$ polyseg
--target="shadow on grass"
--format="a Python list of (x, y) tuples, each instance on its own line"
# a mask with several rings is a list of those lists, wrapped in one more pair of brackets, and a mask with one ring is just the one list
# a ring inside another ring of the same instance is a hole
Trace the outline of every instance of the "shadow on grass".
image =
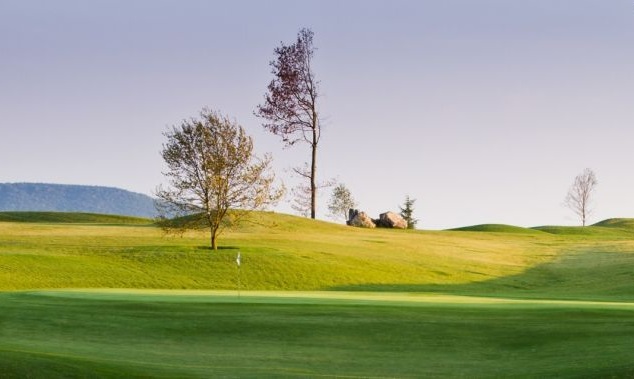
[(540, 299), (594, 300), (598, 301), (605, 300), (634, 301), (634, 252), (595, 251), (572, 252), (559, 259), (530, 268), (520, 274), (494, 278), (487, 280), (458, 284), (364, 284), (333, 287), (329, 290), (356, 291), (424, 292), (472, 296)]
[[(218, 246), (218, 250), (238, 250), (241, 249), (237, 246)], [(206, 245), (204, 246), (197, 246), (196, 249), (199, 250), (214, 251), (210, 246)]]

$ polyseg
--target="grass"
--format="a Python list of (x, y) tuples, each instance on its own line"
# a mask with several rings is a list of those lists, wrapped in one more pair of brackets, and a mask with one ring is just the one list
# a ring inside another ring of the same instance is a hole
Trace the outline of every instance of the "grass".
[[(0, 377), (447, 377), (634, 377), (634, 269), (634, 220), (612, 219), (585, 228), (561, 227), (520, 228), (506, 225), (481, 225), (449, 231), (367, 230), (271, 213), (255, 213), (252, 221), (222, 235), (218, 252), (209, 251), (205, 232), (192, 232), (179, 237), (167, 237), (148, 220), (113, 219), (109, 216), (62, 214), (0, 215), (0, 367)], [(240, 250), (243, 262), (239, 272), (234, 259)], [(236, 297), (239, 276), (242, 296)]]
[(50, 377), (60, 373), (65, 377), (368, 377), (624, 377), (634, 375), (632, 344), (634, 337), (634, 307), (630, 304), (569, 304), (563, 301), (547, 303), (462, 299), (454, 297), (421, 300), (401, 295), (380, 294), (372, 295), (349, 294), (333, 298), (311, 294), (279, 297), (274, 294), (238, 297), (234, 294), (182, 292), (176, 294), (133, 292), (59, 292), (15, 292), (0, 295), (3, 311), (0, 317), (0, 369), (5, 377)]
[(457, 231), (467, 231), (484, 232), (507, 233), (514, 233), (535, 234), (540, 232), (532, 229), (503, 224), (481, 224), (465, 227), (456, 228), (450, 230)]
[(222, 235), (220, 241), (221, 249), (214, 253), (207, 248), (207, 235), (203, 232), (190, 233), (180, 237), (167, 237), (147, 220), (143, 223), (110, 224), (110, 216), (92, 218), (94, 223), (87, 223), (84, 215), (57, 215), (64, 223), (41, 223), (51, 216), (29, 214), (31, 222), (0, 222), (0, 290), (63, 288), (110, 288), (235, 289), (237, 269), (234, 261), (238, 250), (242, 256), (241, 280), (244, 288), (251, 290), (335, 290), (453, 293), (462, 295), (531, 298), (631, 300), (634, 294), (634, 274), (629, 268), (634, 262), (633, 228), (628, 228), (627, 219), (585, 228), (553, 227), (548, 232), (504, 226), (490, 231), (450, 231), (366, 230), (272, 213), (256, 213), (251, 222)]
[(87, 224), (150, 224), (151, 220), (142, 218), (116, 215), (108, 215), (88, 213), (75, 213), (53, 212), (0, 212), (0, 222), (14, 222), (37, 223), (64, 223)]

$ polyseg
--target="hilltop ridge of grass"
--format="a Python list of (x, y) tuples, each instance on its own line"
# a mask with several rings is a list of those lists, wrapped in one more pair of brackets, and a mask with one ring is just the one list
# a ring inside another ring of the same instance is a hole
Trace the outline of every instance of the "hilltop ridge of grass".
[(541, 226), (532, 228), (532, 229), (542, 231), (550, 234), (576, 236), (593, 237), (605, 238), (609, 236), (615, 238), (632, 238), (634, 235), (634, 219), (620, 218), (614, 218), (601, 221), (589, 226)]
[(537, 230), (510, 225), (504, 224), (479, 224), (477, 225), (469, 226), (449, 229), (447, 230), (454, 231), (463, 231), (484, 232), (507, 233), (517, 233), (534, 234), (540, 232)]
[(606, 227), (618, 228), (629, 229), (634, 230), (634, 219), (630, 218), (611, 218), (596, 223), (591, 226)]
[(153, 222), (151, 219), (127, 216), (102, 214), (71, 212), (0, 212), (0, 222), (46, 223), (63, 223), (98, 224), (148, 224)]

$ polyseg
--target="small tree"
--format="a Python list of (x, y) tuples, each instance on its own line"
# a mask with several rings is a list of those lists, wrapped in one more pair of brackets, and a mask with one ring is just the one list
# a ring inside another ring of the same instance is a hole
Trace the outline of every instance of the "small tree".
[(413, 218), (414, 206), (416, 199), (412, 199), (407, 195), (403, 207), (400, 207), (400, 215), (406, 220), (408, 229), (415, 229), (418, 220)]
[(591, 202), (592, 195), (598, 183), (594, 173), (591, 169), (587, 168), (582, 173), (576, 176), (573, 184), (570, 188), (566, 197), (564, 204), (576, 214), (580, 217), (582, 226), (585, 226), (588, 216), (592, 213)]
[(290, 202), (291, 204), (291, 208), (298, 214), (303, 217), (309, 217), (311, 208), (311, 198), (310, 187), (302, 184), (298, 184), (297, 186), (291, 189), (292, 198)]
[(256, 116), (263, 118), (267, 121), (263, 126), (274, 134), (280, 136), (285, 144), (289, 146), (301, 141), (307, 143), (311, 148), (311, 158), (310, 169), (305, 177), (309, 180), (311, 205), (310, 212), (311, 218), (315, 219), (317, 192), (318, 186), (316, 178), (317, 158), (317, 149), (321, 134), (321, 126), (317, 110), (317, 100), (319, 96), (318, 83), (312, 68), (312, 60), (315, 49), (313, 45), (313, 32), (309, 29), (303, 28), (298, 34), (296, 42), (290, 45), (282, 45), (274, 50), (276, 59), (270, 62), (274, 78), (268, 86), (264, 104), (257, 106)]
[[(310, 217), (311, 211), (312, 202), (311, 187), (305, 183), (298, 183), (291, 191), (292, 196), (291, 203), (291, 208), (297, 212), (300, 215), (304, 217)], [(334, 185), (334, 180), (330, 180), (317, 183), (317, 189), (323, 189)], [(300, 169), (294, 168), (293, 171), (301, 176), (302, 176)]]
[(332, 217), (337, 219), (342, 216), (343, 216), (346, 221), (348, 217), (348, 213), (350, 209), (356, 208), (357, 204), (352, 195), (350, 191), (344, 184), (340, 183), (333, 190), (328, 206), (328, 208)]
[[(169, 184), (168, 188), (159, 187), (156, 193), (163, 226), (166, 231), (182, 231), (189, 229), (204, 227), (209, 228), (211, 249), (217, 250), (217, 237), (224, 227), (236, 222), (247, 214), (249, 210), (261, 209), (277, 201), (282, 195), (283, 189), (274, 185), (274, 175), (270, 170), (271, 157), (266, 154), (262, 160), (253, 154), (253, 142), (241, 126), (216, 112), (204, 108), (199, 119), (184, 120), (179, 127), (173, 127), (164, 134), (167, 139), (161, 154), (168, 168), (164, 175), (168, 178)], [(168, 215), (177, 217), (168, 219)]]

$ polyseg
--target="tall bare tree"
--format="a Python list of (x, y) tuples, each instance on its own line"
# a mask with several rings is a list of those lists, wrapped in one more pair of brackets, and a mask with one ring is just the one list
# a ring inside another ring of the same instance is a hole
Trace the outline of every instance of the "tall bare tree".
[(274, 184), (274, 175), (270, 170), (271, 157), (267, 155), (260, 159), (253, 154), (253, 142), (241, 126), (218, 113), (204, 108), (199, 119), (184, 120), (179, 127), (173, 127), (164, 134), (167, 139), (161, 154), (168, 168), (164, 174), (169, 182), (168, 188), (159, 187), (156, 192), (158, 198), (159, 210), (162, 214), (162, 226), (169, 231), (180, 231), (203, 227), (209, 228), (211, 249), (217, 250), (217, 237), (225, 226), (232, 224), (247, 215), (250, 210), (260, 209), (278, 200), (282, 195), (283, 189)]
[(564, 204), (581, 218), (582, 226), (586, 225), (587, 218), (593, 210), (590, 208), (592, 195), (598, 183), (594, 173), (591, 169), (587, 168), (582, 173), (576, 176), (573, 184), (570, 188), (566, 197)]
[(299, 31), (296, 42), (290, 45), (282, 44), (274, 50), (275, 59), (270, 62), (274, 78), (269, 84), (264, 103), (258, 106), (255, 114), (266, 120), (264, 127), (272, 133), (281, 137), (287, 147), (299, 142), (307, 143), (311, 148), (311, 158), (310, 169), (305, 177), (310, 181), (311, 207), (310, 212), (311, 218), (315, 219), (317, 192), (318, 186), (316, 178), (317, 162), (317, 149), (321, 134), (320, 120), (317, 109), (317, 101), (320, 96), (318, 87), (319, 83), (316, 79), (312, 67), (312, 61), (315, 49), (313, 45), (313, 33), (310, 29), (304, 28)]

